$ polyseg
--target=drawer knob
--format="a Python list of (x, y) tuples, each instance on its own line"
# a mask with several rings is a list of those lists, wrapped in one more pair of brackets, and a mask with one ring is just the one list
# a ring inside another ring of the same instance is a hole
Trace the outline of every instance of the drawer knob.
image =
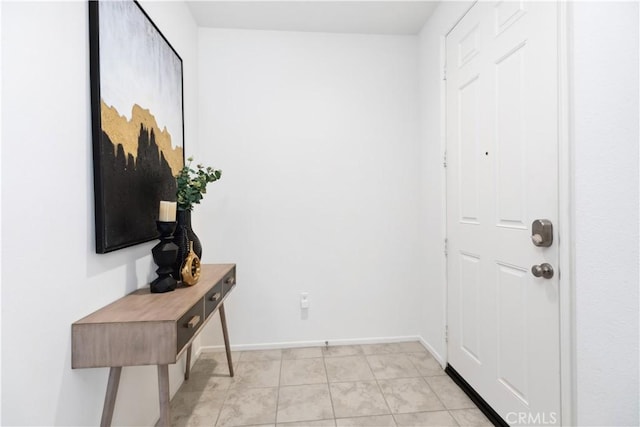
[(196, 315), (195, 315), (188, 321), (187, 325), (186, 325), (188, 329), (192, 329), (196, 327), (200, 322), (200, 316)]
[(210, 297), (210, 301), (211, 301), (215, 302), (219, 300), (221, 295), (220, 293), (216, 293), (214, 294)]
[(232, 277), (227, 278), (225, 282), (226, 284), (231, 285), (235, 284), (235, 277), (231, 276)]

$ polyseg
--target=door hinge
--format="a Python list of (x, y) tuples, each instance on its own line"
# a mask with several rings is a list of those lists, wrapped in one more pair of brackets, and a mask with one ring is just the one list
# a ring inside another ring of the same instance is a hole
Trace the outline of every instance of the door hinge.
[(444, 240), (444, 253), (445, 257), (448, 256), (448, 240), (446, 237)]
[(447, 80), (447, 69), (445, 66), (443, 69), (443, 76), (442, 80), (445, 81)]
[(446, 168), (447, 166), (447, 152), (445, 151), (443, 155), (443, 167)]
[(446, 325), (445, 328), (445, 341), (447, 344), (449, 339), (448, 330), (448, 325)]

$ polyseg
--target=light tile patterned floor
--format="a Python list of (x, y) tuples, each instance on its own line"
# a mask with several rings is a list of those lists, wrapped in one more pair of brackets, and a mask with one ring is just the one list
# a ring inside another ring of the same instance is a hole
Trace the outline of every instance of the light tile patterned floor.
[(417, 342), (338, 346), (238, 352), (233, 353), (236, 376), (229, 378), (225, 352), (202, 353), (192, 369), (190, 380), (185, 382), (171, 402), (172, 426), (218, 426), (223, 427), (246, 426), (320, 427), (381, 426), (486, 426), (492, 425), (473, 403), (444, 372), (434, 358)]

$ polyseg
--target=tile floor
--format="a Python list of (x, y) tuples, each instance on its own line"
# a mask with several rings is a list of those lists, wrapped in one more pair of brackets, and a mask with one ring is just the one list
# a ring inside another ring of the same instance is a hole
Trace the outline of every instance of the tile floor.
[(171, 402), (172, 426), (284, 426), (333, 427), (364, 426), (487, 426), (492, 425), (470, 400), (444, 372), (432, 356), (417, 342), (304, 348), (233, 352), (235, 378), (229, 378), (225, 352), (202, 353), (192, 369), (190, 380), (185, 382)]

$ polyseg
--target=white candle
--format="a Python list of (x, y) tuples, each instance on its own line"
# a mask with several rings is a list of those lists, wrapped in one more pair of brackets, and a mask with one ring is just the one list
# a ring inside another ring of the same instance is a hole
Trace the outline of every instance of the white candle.
[(164, 201), (160, 201), (159, 214), (159, 221), (164, 222), (175, 222), (176, 218), (176, 214), (177, 202)]

